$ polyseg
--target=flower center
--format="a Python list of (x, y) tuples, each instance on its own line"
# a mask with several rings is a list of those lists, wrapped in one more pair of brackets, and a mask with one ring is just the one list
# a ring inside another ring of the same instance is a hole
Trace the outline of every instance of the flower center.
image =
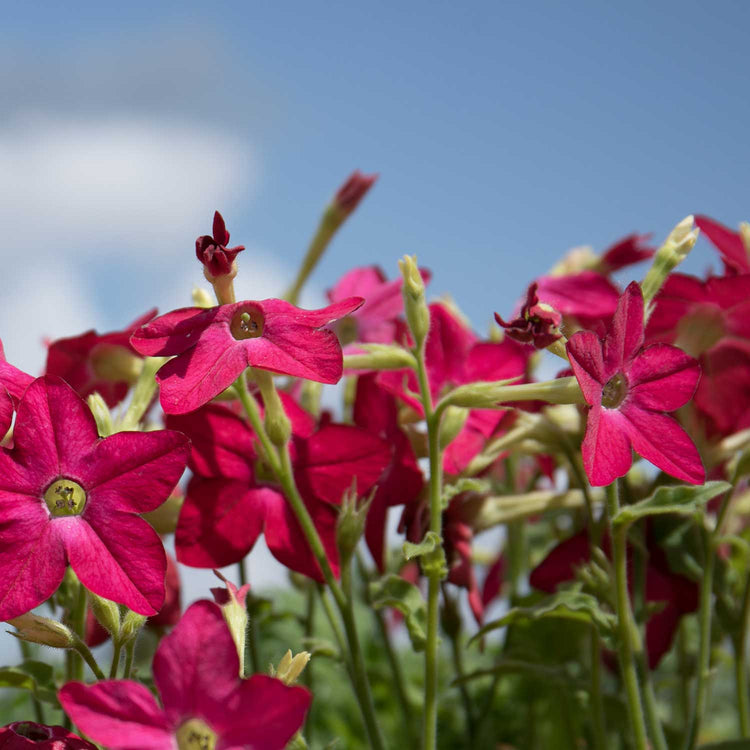
[(67, 479), (60, 479), (51, 484), (44, 494), (44, 499), (52, 516), (59, 517), (78, 515), (83, 511), (87, 500), (85, 491), (77, 482)]
[(179, 727), (176, 737), (179, 750), (214, 750), (216, 746), (217, 737), (213, 730), (201, 719), (193, 718), (185, 722)]
[(52, 731), (47, 727), (30, 722), (18, 722), (10, 725), (9, 728), (17, 735), (25, 738), (35, 743), (40, 742), (46, 742), (53, 737)]
[(628, 383), (623, 373), (616, 373), (605, 385), (602, 392), (601, 405), (609, 409), (617, 408), (622, 403), (626, 396), (628, 391)]
[(262, 313), (258, 310), (252, 308), (236, 312), (230, 323), (230, 330), (233, 337), (237, 340), (242, 340), (260, 337), (263, 333), (264, 323), (264, 319)]

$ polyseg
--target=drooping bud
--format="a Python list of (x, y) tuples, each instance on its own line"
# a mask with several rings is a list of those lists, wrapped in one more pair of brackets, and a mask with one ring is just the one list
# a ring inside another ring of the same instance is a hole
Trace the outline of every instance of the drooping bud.
[(294, 685), (311, 659), (311, 655), (308, 651), (303, 651), (293, 656), (292, 651), (287, 650), (272, 675), (281, 680), (287, 685)]
[(221, 608), (222, 614), (229, 629), (238, 651), (240, 667), (240, 676), (244, 676), (244, 666), (246, 635), (248, 624), (248, 619), (246, 599), (250, 588), (248, 583), (239, 588), (227, 579), (218, 571), (214, 569), (214, 574), (225, 583), (225, 588), (210, 588), (216, 602)]
[(75, 638), (69, 628), (57, 621), (30, 612), (7, 621), (16, 628), (17, 632), (7, 631), (17, 638), (24, 641), (49, 646), (55, 648), (69, 648), (73, 646)]
[(425, 288), (423, 279), (418, 267), (416, 256), (405, 255), (398, 263), (404, 279), (402, 290), (406, 319), (415, 341), (417, 349), (421, 348), (429, 330), (430, 320), (430, 315), (425, 299)]
[(120, 610), (117, 604), (110, 600), (100, 597), (92, 592), (89, 592), (89, 601), (95, 617), (101, 626), (111, 634), (114, 639), (118, 639), (121, 623)]
[(699, 230), (693, 228), (694, 217), (690, 215), (676, 225), (656, 254), (652, 265), (641, 284), (646, 312), (646, 319), (650, 314), (651, 302), (663, 285), (667, 277), (685, 258), (697, 241)]
[(378, 175), (365, 175), (357, 169), (337, 191), (330, 203), (326, 206), (315, 234), (300, 267), (294, 282), (285, 295), (285, 299), (294, 304), (297, 303), (302, 287), (318, 263), (334, 235), (347, 218), (356, 208), (377, 179)]

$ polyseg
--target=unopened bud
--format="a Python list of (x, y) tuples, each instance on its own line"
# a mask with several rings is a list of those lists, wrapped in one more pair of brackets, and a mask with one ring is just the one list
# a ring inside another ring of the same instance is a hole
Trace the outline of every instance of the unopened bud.
[(416, 368), (416, 360), (411, 352), (399, 346), (382, 344), (361, 344), (357, 346), (357, 351), (344, 356), (344, 369), (368, 371), (375, 370), (387, 370), (412, 369)]
[(429, 330), (430, 318), (429, 312), (425, 299), (425, 288), (423, 279), (418, 267), (416, 256), (405, 255), (402, 260), (397, 261), (404, 280), (402, 291), (406, 318), (416, 344), (417, 348), (421, 348)]
[(98, 432), (101, 437), (107, 437), (113, 434), (115, 430), (113, 419), (109, 408), (103, 398), (97, 391), (88, 396), (87, 402), (96, 422)]
[(445, 410), (440, 423), (439, 434), (439, 441), (441, 450), (448, 446), (462, 430), (469, 415), (468, 409), (455, 406), (448, 406)]
[(690, 215), (677, 224), (655, 255), (653, 263), (641, 285), (644, 300), (647, 310), (650, 310), (650, 303), (659, 291), (670, 273), (682, 262), (693, 247), (699, 234), (699, 229), (693, 229), (694, 217)]
[(239, 588), (227, 579), (218, 571), (214, 570), (215, 575), (225, 583), (226, 588), (212, 588), (211, 591), (217, 604), (221, 607), (222, 614), (233, 639), (239, 655), (240, 671), (240, 676), (244, 676), (244, 666), (246, 635), (248, 623), (248, 619), (246, 598), (250, 588), (248, 583)]
[(147, 617), (134, 612), (129, 609), (123, 618), (120, 630), (120, 642), (124, 644), (136, 639), (147, 619)]
[(345, 492), (342, 498), (336, 530), (336, 538), (341, 560), (341, 566), (346, 565), (351, 558), (364, 531), (367, 512), (377, 489), (373, 490), (368, 498), (358, 505), (358, 497), (354, 487)]
[(214, 306), (214, 302), (208, 291), (203, 288), (198, 287), (194, 287), (192, 291), (192, 300), (195, 307), (203, 308), (206, 309)]
[(559, 404), (568, 404), (583, 403), (583, 395), (575, 377), (570, 376), (542, 382), (511, 385), (515, 379), (490, 382), (481, 382), (464, 385), (455, 389), (445, 397), (445, 401), (450, 405), (472, 408), (491, 408), (500, 404), (512, 402), (536, 400)]
[(106, 630), (116, 639), (119, 634), (121, 621), (119, 606), (114, 602), (89, 592), (89, 598), (92, 610), (96, 619), (102, 627)]
[(132, 352), (128, 347), (110, 344), (98, 344), (91, 353), (91, 364), (97, 377), (109, 382), (121, 382), (134, 383), (138, 378), (143, 367), (142, 358)]
[(267, 434), (273, 444), (281, 447), (287, 443), (291, 435), (291, 422), (287, 416), (270, 373), (264, 370), (253, 370), (252, 375), (259, 387), (263, 401), (264, 411), (264, 423)]
[(7, 631), (21, 640), (57, 648), (70, 648), (74, 642), (74, 635), (65, 625), (56, 621), (30, 612), (7, 621), (16, 628), (17, 632)]
[(281, 659), (277, 668), (273, 676), (281, 680), (287, 685), (294, 685), (312, 657), (308, 651), (303, 651), (293, 656), (291, 650), (288, 650)]

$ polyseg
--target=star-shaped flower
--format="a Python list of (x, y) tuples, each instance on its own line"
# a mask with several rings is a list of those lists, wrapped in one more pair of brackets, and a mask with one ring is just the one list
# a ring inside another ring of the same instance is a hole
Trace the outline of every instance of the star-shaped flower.
[(362, 298), (352, 297), (318, 310), (303, 310), (282, 300), (244, 301), (208, 309), (184, 308), (160, 316), (134, 333), (131, 342), (138, 353), (151, 356), (176, 356), (157, 372), (162, 407), (168, 414), (183, 414), (194, 410), (205, 404), (231, 385), (248, 366), (325, 383), (337, 383), (343, 372), (343, 355), (337, 336), (325, 325), (352, 312), (363, 304)]
[(217, 605), (201, 600), (192, 605), (172, 632), (161, 641), (153, 660), (153, 676), (162, 707), (145, 685), (129, 680), (102, 681), (90, 686), (77, 682), (69, 682), (58, 692), (61, 705), (82, 732), (110, 750), (243, 750), (249, 748), (282, 750), (302, 725), (311, 699), (309, 692), (302, 687), (288, 686), (278, 679), (259, 674), (244, 680), (239, 677), (239, 659), (233, 640)]
[(666, 344), (657, 344), (644, 348), (644, 304), (640, 286), (633, 281), (620, 298), (611, 324), (604, 339), (589, 331), (579, 331), (568, 341), (567, 350), (573, 370), (589, 408), (585, 436), (582, 448), (584, 466), (592, 486), (603, 486), (626, 474), (632, 463), (631, 449), (670, 475), (693, 484), (703, 484), (705, 475), (701, 459), (691, 439), (675, 419), (665, 414), (682, 406), (693, 396), (700, 376), (699, 363), (676, 347)]
[(95, 746), (60, 726), (49, 726), (27, 721), (19, 721), (0, 728), (0, 750), (96, 750)]
[(140, 614), (153, 615), (162, 607), (165, 594), (166, 556), (159, 536), (138, 514), (157, 508), (167, 497), (183, 473), (188, 453), (188, 439), (175, 431), (121, 432), (100, 440), (91, 411), (65, 382), (48, 376), (33, 381), (23, 395), (17, 409), (13, 450), (0, 450), (0, 621), (24, 614), (50, 597), (60, 584), (69, 563), (85, 587), (102, 597), (122, 603)]
[(204, 266), (206, 274), (214, 278), (230, 274), (237, 254), (246, 248), (240, 245), (233, 248), (228, 248), (230, 235), (226, 228), (222, 215), (217, 211), (214, 213), (212, 235), (199, 236), (196, 240), (196, 255), (198, 259)]

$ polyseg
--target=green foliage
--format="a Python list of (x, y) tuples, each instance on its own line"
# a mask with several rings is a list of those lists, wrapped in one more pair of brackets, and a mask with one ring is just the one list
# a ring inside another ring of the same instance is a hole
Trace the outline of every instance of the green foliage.
[(410, 638), (415, 651), (421, 651), (425, 648), (427, 619), (426, 604), (419, 589), (414, 585), (397, 575), (391, 573), (370, 585), (371, 604), (376, 609), (391, 607), (398, 610), (403, 614)]

